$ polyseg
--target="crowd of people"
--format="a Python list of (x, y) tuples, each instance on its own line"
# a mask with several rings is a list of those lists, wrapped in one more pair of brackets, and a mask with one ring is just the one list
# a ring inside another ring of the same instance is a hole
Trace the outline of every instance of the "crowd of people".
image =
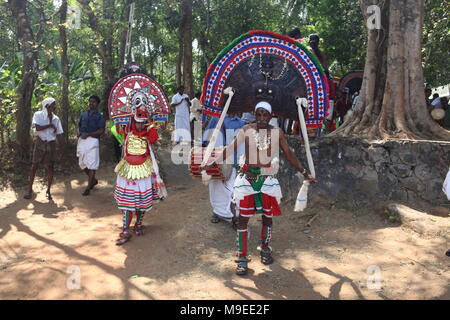
[[(274, 117), (269, 101), (259, 101), (252, 112), (226, 114), (220, 128), (218, 128), (219, 119), (203, 115), (203, 107), (200, 101), (201, 93), (197, 92), (191, 100), (183, 86), (179, 86), (169, 105), (174, 109), (174, 128), (172, 136), (172, 144), (194, 144), (194, 128), (199, 124), (203, 130), (200, 146), (207, 147), (213, 132), (219, 132), (214, 144), (222, 152), (209, 163), (201, 165), (203, 170), (219, 165), (218, 158), (232, 165), (231, 174), (224, 179), (211, 180), (208, 184), (211, 209), (210, 223), (228, 222), (235, 229), (237, 250), (236, 274), (245, 275), (248, 271), (248, 240), (250, 236), (248, 224), (250, 218), (258, 214), (262, 216), (262, 223), (259, 249), (262, 264), (269, 264), (273, 262), (271, 243), (274, 217), (282, 214), (279, 205), (282, 194), (276, 174), (279, 163), (278, 150), (283, 151), (289, 163), (311, 184), (317, 180), (304, 168), (287, 144), (286, 134), (300, 135), (298, 121)], [(122, 213), (123, 227), (115, 244), (122, 245), (129, 241), (133, 235), (143, 235), (142, 223), (145, 212), (152, 209), (153, 205), (167, 196), (164, 183), (159, 175), (159, 169), (151, 146), (160, 138), (143, 99), (134, 109), (130, 122), (126, 127), (111, 123), (109, 128), (120, 145), (120, 160), (115, 168), (117, 175), (114, 197), (118, 208)], [(47, 199), (52, 200), (51, 190), (54, 164), (61, 151), (57, 144), (61, 145), (63, 131), (60, 120), (55, 113), (56, 103), (55, 98), (47, 98), (42, 101), (42, 109), (34, 114), (32, 125), (36, 137), (27, 191), (23, 198), (31, 200), (33, 193), (33, 182), (39, 165), (47, 166)], [(100, 98), (92, 94), (88, 101), (88, 109), (81, 114), (78, 124), (77, 155), (80, 167), (87, 175), (87, 185), (81, 195), (88, 196), (98, 183), (96, 173), (100, 164), (99, 139), (105, 132), (105, 119), (98, 110)], [(426, 104), (431, 116), (442, 126), (450, 129), (450, 110), (447, 99), (431, 95), (431, 90), (426, 89)], [(327, 116), (326, 128), (333, 130), (344, 120), (349, 108), (338, 104)], [(319, 37), (311, 34), (309, 41), (311, 49), (322, 64), (329, 78), (325, 55), (319, 50)], [(357, 107), (359, 96), (357, 92), (351, 97), (351, 111)], [(294, 29), (290, 35), (295, 39), (301, 39), (300, 31)], [(131, 229), (131, 222), (135, 214), (135, 225)]]
[[(250, 217), (256, 214), (262, 214), (262, 224), (260, 252), (262, 263), (269, 264), (273, 262), (270, 244), (272, 237), (272, 217), (281, 214), (279, 203), (282, 195), (280, 187), (271, 168), (277, 165), (278, 158), (273, 153), (264, 164), (261, 153), (280, 148), (286, 155), (289, 162), (312, 184), (315, 180), (300, 163), (289, 147), (282, 131), (273, 120), (271, 105), (267, 102), (260, 102), (255, 107), (255, 111), (244, 114), (228, 113), (225, 118), (215, 146), (222, 146), (224, 161), (227, 154), (232, 156), (232, 174), (225, 180), (214, 180), (209, 183), (210, 202), (212, 207), (211, 222), (216, 223), (223, 221), (229, 222), (235, 228), (238, 251), (236, 274), (243, 275), (247, 273), (248, 267), (247, 241), (249, 236), (247, 224)], [(142, 222), (145, 212), (151, 209), (154, 204), (166, 196), (164, 184), (158, 174), (157, 164), (151, 146), (158, 140), (158, 134), (147, 111), (138, 109), (135, 113), (130, 126), (125, 131), (117, 127), (118, 133), (124, 135), (121, 160), (116, 167), (117, 178), (114, 194), (118, 209), (122, 212), (123, 227), (115, 244), (121, 245), (129, 241), (134, 233), (139, 236), (143, 234)], [(56, 101), (52, 98), (46, 98), (42, 103), (42, 109), (33, 115), (33, 128), (36, 138), (28, 189), (24, 199), (31, 199), (33, 194), (33, 183), (36, 171), (40, 164), (47, 164), (48, 172), (47, 199), (51, 200), (51, 186), (53, 178), (53, 167), (61, 148), (57, 148), (57, 144), (61, 145), (62, 129), (61, 122), (55, 113)], [(87, 185), (81, 195), (88, 196), (98, 182), (95, 175), (100, 163), (99, 138), (105, 131), (105, 118), (97, 111), (101, 99), (93, 94), (88, 101), (88, 110), (82, 113), (78, 125), (78, 134), (77, 153), (80, 168), (87, 174)], [(204, 129), (202, 140), (203, 147), (208, 145), (211, 131), (216, 128), (218, 120), (214, 117), (208, 118), (202, 117), (198, 93), (191, 101), (181, 85), (172, 99), (172, 105), (175, 109), (175, 130), (172, 138), (174, 143), (191, 143), (191, 126), (197, 121), (201, 122)], [(131, 229), (131, 222), (135, 214), (135, 225)], [(254, 139), (245, 139), (246, 136), (257, 137)]]

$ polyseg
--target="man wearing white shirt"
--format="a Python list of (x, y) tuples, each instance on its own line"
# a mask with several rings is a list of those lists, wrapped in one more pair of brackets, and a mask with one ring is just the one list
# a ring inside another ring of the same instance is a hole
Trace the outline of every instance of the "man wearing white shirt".
[(195, 94), (195, 97), (191, 100), (190, 113), (191, 133), (191, 137), (195, 136), (194, 135), (195, 122), (202, 124), (202, 105), (199, 99), (200, 99), (201, 95), (200, 91)]
[[(237, 149), (233, 156), (232, 162), (233, 166), (232, 172), (227, 181), (215, 180), (209, 181), (209, 187), (210, 201), (213, 211), (211, 221), (213, 223), (217, 223), (222, 220), (227, 221), (232, 223), (233, 227), (236, 227), (238, 215), (235, 212), (236, 208), (232, 201), (233, 187), (236, 177), (238, 165), (238, 159), (245, 154), (245, 145), (241, 144)], [(233, 140), (239, 131), (245, 124), (245, 123), (237, 114), (231, 113), (226, 115), (219, 135), (215, 146), (217, 147), (229, 145)], [(213, 117), (205, 131), (205, 140), (210, 140), (212, 133), (218, 122), (218, 117)]]
[(201, 92), (197, 92), (195, 95), (194, 99), (191, 100), (191, 104), (190, 111), (191, 112), (190, 117), (191, 121), (201, 121), (202, 115), (202, 105), (199, 99), (200, 99), (201, 95)]
[(47, 172), (48, 182), (46, 194), (46, 199), (51, 200), (52, 198), (50, 190), (53, 179), (54, 163), (56, 159), (56, 139), (61, 147), (62, 143), (61, 136), (63, 131), (60, 119), (54, 113), (56, 106), (56, 102), (54, 98), (47, 98), (42, 101), (42, 110), (35, 113), (33, 116), (32, 124), (33, 132), (36, 138), (33, 154), (32, 165), (29, 178), (28, 192), (24, 196), (25, 199), (32, 199), (32, 188), (36, 172), (40, 164), (43, 163), (47, 166)]
[(190, 124), (190, 120), (189, 107), (191, 103), (188, 95), (184, 93), (185, 86), (180, 86), (177, 90), (177, 94), (173, 96), (171, 106), (176, 108), (174, 125), (175, 129), (172, 138), (173, 143), (175, 144), (179, 142), (191, 142)]

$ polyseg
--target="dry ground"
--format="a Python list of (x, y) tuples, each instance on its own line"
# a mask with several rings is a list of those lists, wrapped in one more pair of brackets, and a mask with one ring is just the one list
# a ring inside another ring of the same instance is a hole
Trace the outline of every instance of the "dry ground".
[[(22, 200), (23, 190), (6, 190), (0, 194), (0, 299), (450, 299), (450, 259), (443, 254), (450, 246), (449, 238), (445, 236), (425, 237), (398, 223), (389, 222), (384, 215), (374, 211), (356, 212), (335, 209), (313, 208), (307, 210), (320, 214), (309, 229), (304, 226), (307, 219), (292, 211), (292, 207), (285, 205), (282, 209), (285, 214), (275, 220), (273, 242), (275, 264), (264, 267), (259, 261), (256, 249), (260, 226), (260, 218), (252, 218), (250, 250), (253, 257), (250, 274), (244, 278), (234, 275), (234, 232), (228, 223), (210, 224), (210, 210), (207, 186), (191, 179), (185, 165), (176, 166), (171, 164), (168, 152), (160, 154), (166, 174), (169, 197), (144, 216), (145, 234), (120, 247), (114, 244), (122, 221), (112, 196), (115, 179), (112, 165), (103, 168), (97, 173), (100, 183), (88, 198), (81, 196), (87, 178), (81, 173), (69, 176), (57, 176), (53, 191), (54, 202), (46, 200), (44, 187), (38, 184), (34, 187), (37, 195), (32, 201)], [(81, 289), (68, 287), (77, 267), (80, 271)], [(371, 287), (371, 270), (379, 270), (380, 288)]]

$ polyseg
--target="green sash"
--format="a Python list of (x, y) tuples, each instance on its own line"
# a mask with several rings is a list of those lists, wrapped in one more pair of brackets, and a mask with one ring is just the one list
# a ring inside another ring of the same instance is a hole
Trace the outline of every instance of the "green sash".
[[(263, 212), (263, 205), (262, 194), (260, 191), (265, 180), (265, 176), (259, 176), (257, 180), (255, 180), (251, 181), (251, 185), (254, 191), (258, 191), (258, 193), (254, 194), (255, 207), (257, 215), (258, 214), (262, 214)], [(262, 173), (260, 168), (253, 168), (249, 167), (248, 170), (253, 173), (258, 174)]]

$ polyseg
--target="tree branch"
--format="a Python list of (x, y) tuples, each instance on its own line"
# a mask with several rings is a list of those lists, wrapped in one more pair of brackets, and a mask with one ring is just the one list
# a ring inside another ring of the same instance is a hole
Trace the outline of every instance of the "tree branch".
[[(39, 13), (40, 19), (39, 27), (36, 33), (35, 41), (36, 45), (37, 45), (36, 50), (37, 51), (41, 49), (43, 43), (43, 39), (44, 29), (50, 19), (46, 18), (45, 12), (44, 10), (44, 6), (40, 0), (37, 0), (33, 2), (31, 1), (29, 2), (36, 10)], [(38, 7), (36, 3), (40, 5)]]
[[(89, 25), (94, 32), (97, 32), (101, 34), (100, 22), (90, 6), (90, 0), (78, 0), (78, 2), (82, 7), (83, 12), (88, 16), (88, 19)], [(105, 45), (101, 40), (99, 43), (99, 53), (103, 60), (104, 58), (105, 60), (105, 49), (106, 51)]]

